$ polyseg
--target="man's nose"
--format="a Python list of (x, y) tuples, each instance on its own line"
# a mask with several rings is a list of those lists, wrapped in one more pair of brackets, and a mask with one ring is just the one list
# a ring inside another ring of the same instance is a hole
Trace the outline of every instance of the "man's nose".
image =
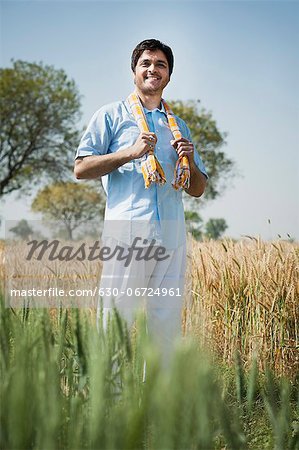
[(148, 67), (148, 71), (152, 73), (155, 72), (155, 68), (156, 69), (154, 64), (152, 64)]

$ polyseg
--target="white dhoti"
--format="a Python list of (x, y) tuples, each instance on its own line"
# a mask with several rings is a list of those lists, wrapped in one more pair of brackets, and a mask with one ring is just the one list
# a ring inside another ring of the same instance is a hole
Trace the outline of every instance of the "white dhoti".
[[(186, 246), (183, 245), (173, 250), (166, 250), (167, 259), (160, 261), (155, 259), (145, 260), (137, 260), (134, 256), (127, 268), (124, 261), (119, 261), (117, 255), (111, 259), (104, 262), (100, 286), (100, 291), (103, 295), (98, 304), (98, 320), (103, 305), (103, 325), (106, 329), (110, 313), (115, 306), (130, 327), (133, 323), (138, 309), (143, 309), (147, 318), (147, 328), (150, 338), (159, 346), (164, 360), (168, 360), (175, 340), (181, 336), (181, 315), (183, 303), (184, 285), (186, 266)], [(113, 249), (118, 245), (126, 249), (130, 247), (110, 238), (104, 243)]]

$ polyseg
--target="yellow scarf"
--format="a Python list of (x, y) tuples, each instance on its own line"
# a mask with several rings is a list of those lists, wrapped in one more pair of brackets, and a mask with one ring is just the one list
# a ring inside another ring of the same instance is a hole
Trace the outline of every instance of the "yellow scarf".
[[(154, 153), (154, 148), (147, 153), (146, 158), (141, 164), (141, 168), (145, 183), (145, 188), (147, 188), (151, 185), (152, 181), (162, 185), (166, 182), (164, 171)], [(190, 185), (190, 169), (188, 157), (184, 156), (177, 159), (174, 174), (174, 179), (172, 182), (173, 187), (177, 190), (183, 188), (188, 189)], [(140, 132), (150, 132), (146, 119), (142, 104), (137, 94), (135, 93), (130, 94), (127, 100), (130, 106), (134, 117), (137, 123)], [(168, 123), (173, 135), (174, 139), (178, 139), (182, 137), (174, 115), (166, 102), (162, 99), (163, 104), (167, 115)]]

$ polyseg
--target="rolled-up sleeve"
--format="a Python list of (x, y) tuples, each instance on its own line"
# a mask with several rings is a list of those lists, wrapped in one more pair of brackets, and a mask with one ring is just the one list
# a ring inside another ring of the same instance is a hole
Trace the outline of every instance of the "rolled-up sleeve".
[(207, 179), (209, 178), (207, 173), (206, 170), (205, 166), (199, 154), (195, 148), (194, 149), (194, 160), (196, 165), (200, 171), (204, 174)]
[(88, 156), (95, 155), (102, 155), (108, 152), (111, 140), (111, 121), (109, 116), (107, 112), (102, 108), (93, 115), (82, 137), (76, 152), (75, 158)]
[[(199, 170), (204, 174), (207, 179), (209, 178), (204, 164), (194, 144), (194, 161)], [(192, 140), (191, 133), (188, 127), (184, 121), (182, 121), (185, 129), (185, 133), (186, 139), (187, 139), (192, 142), (194, 142)]]

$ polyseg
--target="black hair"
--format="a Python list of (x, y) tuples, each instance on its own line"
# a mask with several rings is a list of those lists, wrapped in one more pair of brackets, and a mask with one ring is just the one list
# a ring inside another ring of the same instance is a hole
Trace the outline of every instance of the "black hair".
[(134, 73), (138, 61), (142, 53), (146, 50), (161, 50), (165, 55), (168, 62), (169, 70), (169, 77), (172, 73), (174, 64), (174, 58), (173, 53), (170, 47), (158, 40), (154, 39), (149, 39), (141, 42), (137, 45), (133, 51), (131, 59), (131, 68)]

